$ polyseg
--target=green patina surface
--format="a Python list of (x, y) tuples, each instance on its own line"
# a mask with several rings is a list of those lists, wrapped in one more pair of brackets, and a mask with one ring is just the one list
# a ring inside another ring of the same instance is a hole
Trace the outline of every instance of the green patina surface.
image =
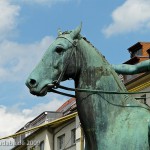
[[(76, 96), (77, 108), (80, 120), (85, 134), (86, 144), (86, 150), (149, 150), (149, 134), (150, 114), (149, 110), (143, 108), (147, 108), (147, 106), (138, 102), (129, 95), (125, 94), (118, 95), (114, 94), (95, 93), (75, 92)], [(53, 81), (57, 80), (65, 67), (65, 65), (68, 60), (68, 56), (72, 50), (73, 52), (71, 58), (63, 76), (62, 81), (71, 78), (75, 81), (75, 87), (85, 89), (97, 89), (106, 91), (110, 91), (125, 92), (127, 91), (123, 83), (119, 80), (118, 76), (115, 71), (126, 72), (136, 72), (134, 71), (127, 71), (130, 70), (130, 66), (115, 65), (110, 65), (103, 56), (95, 47), (84, 38), (80, 35), (81, 25), (71, 32), (65, 32), (63, 33), (59, 32), (58, 38), (53, 42), (45, 53), (40, 62), (32, 72), (28, 78), (26, 83), (29, 88), (31, 93), (38, 96), (44, 96), (47, 92), (45, 87), (49, 84), (53, 84)], [(78, 42), (77, 43), (77, 47), (74, 49), (74, 41)], [(140, 106), (138, 107), (125, 107), (127, 106)], [(141, 70), (136, 67), (135, 71), (136, 70)]]
[(126, 74), (136, 74), (144, 72), (146, 72), (150, 71), (150, 60), (145, 60), (147, 61), (143, 61), (137, 64), (133, 65), (124, 64), (116, 65), (112, 65), (112, 66), (115, 70), (117, 73)]

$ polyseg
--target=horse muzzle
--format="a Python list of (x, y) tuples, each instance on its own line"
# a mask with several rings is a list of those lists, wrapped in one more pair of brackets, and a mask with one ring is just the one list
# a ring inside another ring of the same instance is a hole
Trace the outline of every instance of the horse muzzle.
[(44, 96), (48, 93), (46, 92), (51, 92), (51, 89), (55, 86), (52, 84), (47, 84), (47, 85), (43, 87), (40, 91), (36, 90), (36, 88), (28, 88), (30, 89), (30, 93), (37, 96)]
[(44, 96), (48, 93), (46, 92), (51, 92), (51, 89), (55, 87), (55, 85), (53, 84), (48, 83), (44, 83), (44, 85), (38, 84), (35, 80), (31, 79), (29, 79), (26, 81), (26, 85), (29, 89), (31, 94), (38, 96)]

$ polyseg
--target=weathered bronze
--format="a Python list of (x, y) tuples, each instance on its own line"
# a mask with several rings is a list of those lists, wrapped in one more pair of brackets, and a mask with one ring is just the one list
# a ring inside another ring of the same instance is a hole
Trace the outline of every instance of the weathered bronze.
[[(133, 98), (129, 95), (125, 94), (117, 94), (81, 92), (76, 91), (76, 96), (77, 108), (80, 120), (84, 131), (86, 143), (86, 150), (149, 150), (150, 146), (150, 129), (150, 115), (149, 108), (145, 105), (138, 102)], [(69, 32), (59, 32), (57, 39), (53, 42), (45, 53), (42, 59), (27, 79), (26, 84), (29, 88), (31, 93), (38, 96), (43, 96), (47, 94), (48, 87), (51, 87), (51, 91), (58, 86), (60, 82), (65, 80), (71, 78), (75, 81), (75, 87), (80, 89), (99, 90), (108, 91), (127, 92), (127, 91), (123, 83), (121, 82), (112, 66), (106, 60), (100, 52), (89, 42), (85, 38), (80, 35), (81, 25), (74, 30)]]
[(122, 74), (136, 74), (144, 72), (150, 71), (150, 60), (145, 60), (147, 61), (143, 61), (137, 64), (133, 65), (124, 64), (116, 65), (112, 65), (116, 72)]

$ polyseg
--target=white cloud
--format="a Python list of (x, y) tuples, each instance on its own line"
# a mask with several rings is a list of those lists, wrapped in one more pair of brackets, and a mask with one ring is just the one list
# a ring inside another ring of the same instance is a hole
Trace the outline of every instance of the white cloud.
[(0, 106), (0, 116), (1, 114), (0, 123), (0, 128), (4, 130), (1, 130), (0, 133), (0, 137), (5, 136), (11, 134), (12, 134), (18, 130), (26, 123), (30, 120), (33, 118), (31, 117), (25, 117), (27, 116), (23, 114), (23, 112), (18, 113), (18, 110), (17, 113), (13, 112), (13, 114), (11, 111), (9, 112), (7, 107), (3, 106)]
[(26, 109), (20, 110), (19, 107), (12, 107), (0, 106), (0, 137), (7, 136), (11, 134), (13, 134), (21, 128), (28, 122), (30, 121), (41, 113), (45, 111), (54, 111), (64, 103), (65, 101), (64, 99), (60, 101), (56, 99), (53, 99), (53, 100), (46, 104), (44, 103), (40, 103), (36, 105), (30, 109)]
[(17, 17), (19, 16), (20, 6), (11, 4), (9, 1), (10, 0), (0, 0), (0, 40), (5, 38), (9, 36), (10, 36), (10, 34), (12, 31), (13, 30), (16, 28), (17, 22)]
[(0, 82), (11, 81), (21, 80), (22, 79), (30, 73), (30, 72), (33, 68), (38, 62), (42, 56), (42, 55), (51, 43), (53, 41), (53, 37), (45, 36), (41, 41), (33, 43), (34, 44), (20, 44), (16, 42), (6, 41), (4, 41), (0, 43), (0, 54), (1, 52), (0, 59)]
[(31, 109), (24, 109), (22, 110), (23, 114), (24, 114), (29, 117), (32, 116), (36, 116), (45, 111), (56, 111), (66, 100), (65, 99), (61, 99), (61, 101), (56, 99), (53, 99), (53, 100), (48, 103), (49, 104), (40, 103), (35, 106)]
[(103, 30), (103, 33), (108, 37), (117, 34), (129, 32), (145, 29), (143, 28), (149, 28), (150, 26), (150, 11), (149, 7), (150, 5), (150, 1), (148, 0), (126, 0), (124, 3), (113, 11), (112, 16), (113, 22), (107, 27)]

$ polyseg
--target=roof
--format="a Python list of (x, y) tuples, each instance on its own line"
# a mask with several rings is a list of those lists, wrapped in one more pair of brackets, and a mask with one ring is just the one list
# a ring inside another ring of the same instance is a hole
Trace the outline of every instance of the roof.
[(53, 125), (51, 124), (46, 126), (42, 128), (40, 128), (32, 133), (23, 140), (25, 141), (33, 137), (34, 136), (35, 136), (43, 131), (43, 130), (48, 129), (49, 131), (50, 127), (53, 131), (53, 128), (56, 128), (64, 124), (65, 124), (65, 127), (67, 122), (67, 126), (68, 125), (73, 122), (75, 121), (75, 115), (71, 116), (73, 117), (67, 118), (59, 122), (54, 125), (53, 123)]
[(45, 111), (39, 115), (35, 118), (24, 125), (24, 127), (23, 127), (16, 132), (16, 133), (21, 131), (26, 129), (24, 128), (26, 127), (33, 122), (42, 118), (48, 114), (49, 113), (60, 113), (62, 112), (50, 111)]
[(134, 57), (133, 57), (122, 64), (135, 64), (139, 62), (140, 58), (136, 56)]
[(75, 98), (70, 98), (72, 99), (67, 100), (64, 104), (57, 109), (56, 112), (62, 112), (64, 108), (68, 106), (70, 103), (70, 107), (73, 102), (74, 104)]
[(142, 45), (146, 44), (150, 44), (150, 42), (138, 42), (127, 49), (130, 51), (134, 51), (140, 48), (141, 46), (142, 48)]
[(135, 56), (123, 63), (124, 64), (129, 64), (133, 65), (141, 62), (141, 61), (145, 61), (145, 60), (149, 59), (149, 56)]
[(72, 119), (76, 117), (77, 116), (77, 112), (70, 114), (55, 120), (41, 125), (35, 127), (25, 130), (19, 132), (12, 135), (7, 136), (2, 138), (0, 138), (0, 140), (11, 138), (13, 138), (26, 133), (27, 132), (34, 131), (47, 126), (52, 127), (56, 127), (66, 122), (67, 121)]
[[(17, 133), (21, 131), (24, 131), (25, 129), (25, 127), (26, 127), (32, 123), (33, 122), (42, 118), (48, 114), (49, 113), (62, 113), (62, 112), (67, 110), (68, 108), (69, 107), (70, 107), (74, 104), (75, 100), (75, 98), (72, 98), (68, 100), (61, 106), (55, 111), (45, 111), (32, 120), (25, 124), (25, 126), (20, 129), (15, 133)], [(73, 112), (68, 112), (71, 113)]]

